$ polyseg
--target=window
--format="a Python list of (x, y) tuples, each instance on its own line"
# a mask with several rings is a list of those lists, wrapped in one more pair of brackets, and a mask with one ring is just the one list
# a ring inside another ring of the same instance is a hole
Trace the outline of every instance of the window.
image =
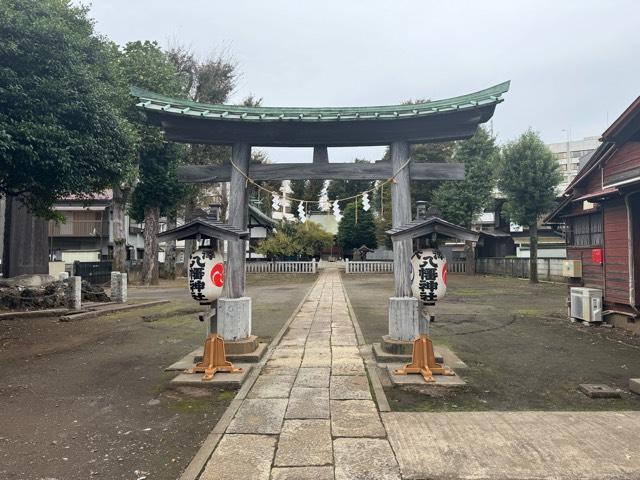
[(603, 237), (602, 212), (579, 216), (568, 219), (567, 244), (573, 246), (585, 247), (594, 246), (601, 246)]

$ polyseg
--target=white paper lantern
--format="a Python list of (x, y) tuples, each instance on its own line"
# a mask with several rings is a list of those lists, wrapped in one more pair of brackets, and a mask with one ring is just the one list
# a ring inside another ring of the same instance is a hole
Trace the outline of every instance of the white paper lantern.
[(221, 255), (211, 250), (201, 249), (194, 252), (190, 257), (188, 273), (188, 284), (193, 299), (198, 301), (202, 304), (206, 304), (211, 303), (221, 297), (224, 284), (224, 263)]
[(411, 259), (411, 278), (412, 292), (413, 296), (422, 302), (428, 304), (434, 304), (445, 296), (447, 287), (447, 264), (446, 259), (438, 250), (429, 248), (415, 252)]

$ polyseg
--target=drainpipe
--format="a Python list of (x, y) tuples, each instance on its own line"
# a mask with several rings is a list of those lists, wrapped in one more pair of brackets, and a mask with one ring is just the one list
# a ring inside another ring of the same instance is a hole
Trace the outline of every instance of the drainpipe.
[[(634, 222), (632, 208), (630, 204), (630, 199), (631, 193), (628, 193), (624, 196), (627, 214), (628, 240), (628, 253), (629, 285), (629, 303), (631, 308), (638, 314), (639, 312), (635, 305), (636, 294), (635, 289), (635, 276), (636, 272), (634, 270), (635, 265), (634, 262), (634, 253), (633, 249), (634, 243), (633, 232), (634, 234), (633, 223)], [(640, 219), (636, 219), (638, 222)]]

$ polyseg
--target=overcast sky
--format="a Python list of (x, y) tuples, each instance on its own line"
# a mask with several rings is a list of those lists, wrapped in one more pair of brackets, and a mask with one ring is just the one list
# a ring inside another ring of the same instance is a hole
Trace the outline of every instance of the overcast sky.
[[(501, 143), (513, 139), (529, 127), (539, 131), (546, 142), (566, 141), (569, 130), (572, 139), (599, 135), (640, 93), (640, 1), (636, 0), (516, 0), (438, 0), (254, 0), (92, 0), (91, 13), (96, 20), (98, 30), (120, 44), (135, 40), (157, 40), (163, 47), (173, 43), (188, 46), (204, 57), (225, 50), (235, 59), (243, 76), (230, 102), (237, 102), (250, 93), (263, 98), (263, 106), (341, 106), (395, 104), (411, 98), (443, 99), (481, 89), (511, 79), (511, 89), (494, 114), (493, 129)], [(377, 160), (381, 154), (380, 146), (358, 149), (330, 149), (330, 161), (350, 161), (356, 156)], [(268, 149), (272, 161), (311, 161), (311, 149)]]

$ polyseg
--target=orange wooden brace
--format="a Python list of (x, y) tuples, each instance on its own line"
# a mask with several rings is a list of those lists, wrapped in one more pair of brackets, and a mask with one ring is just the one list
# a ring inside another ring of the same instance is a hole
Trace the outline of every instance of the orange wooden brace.
[(242, 372), (243, 368), (235, 368), (232, 363), (226, 360), (224, 341), (218, 334), (210, 334), (205, 341), (203, 360), (197, 364), (192, 368), (188, 370), (188, 373), (204, 373), (202, 380), (205, 381), (212, 380), (214, 375), (219, 372), (238, 373)]
[(426, 334), (422, 334), (419, 338), (414, 341), (412, 359), (412, 363), (408, 364), (403, 368), (394, 371), (395, 374), (403, 375), (410, 374), (421, 374), (426, 382), (435, 382), (433, 375), (456, 375), (452, 370), (442, 364), (436, 362), (432, 343)]

